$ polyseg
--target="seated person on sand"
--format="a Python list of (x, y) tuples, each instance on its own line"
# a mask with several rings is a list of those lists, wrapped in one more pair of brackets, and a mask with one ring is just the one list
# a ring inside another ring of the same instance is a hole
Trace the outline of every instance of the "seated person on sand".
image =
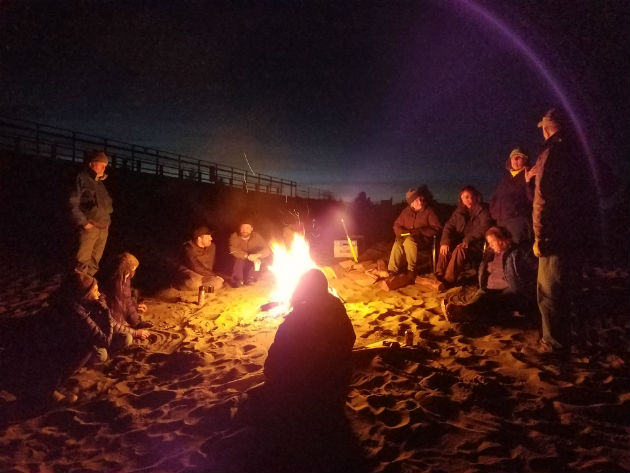
[(536, 292), (537, 262), (530, 245), (518, 245), (514, 243), (508, 230), (503, 227), (493, 226), (485, 233), (488, 247), (483, 256), (479, 271), (479, 289), (472, 299), (466, 304), (448, 303), (442, 300), (442, 311), (450, 322), (465, 322), (483, 318), (490, 319), (507, 315), (517, 316), (536, 313)]
[(198, 290), (199, 286), (204, 285), (212, 286), (215, 290), (219, 290), (223, 285), (224, 279), (214, 273), (214, 267), (216, 251), (216, 245), (213, 244), (212, 232), (207, 226), (199, 226), (193, 232), (192, 239), (184, 243), (181, 259), (181, 263), (178, 270), (179, 274), (179, 280), (175, 285), (181, 290)]
[(138, 259), (127, 251), (117, 256), (113, 267), (111, 267), (104, 279), (103, 288), (108, 306), (114, 319), (121, 324), (125, 324), (133, 328), (138, 329), (148, 328), (152, 326), (152, 322), (143, 321), (140, 314), (146, 313), (147, 308), (144, 303), (139, 303), (132, 293), (131, 280), (134, 276), (139, 265)]
[(468, 185), (461, 189), (457, 207), (444, 226), (440, 244), (440, 248), (436, 271), (436, 277), (447, 287), (454, 286), (457, 282), (459, 275), (464, 269), (466, 263), (470, 263), (476, 266), (481, 258), (485, 233), (491, 225), (491, 218), (487, 204), (483, 203), (481, 195), (473, 186)]
[(406, 267), (409, 282), (414, 281), (418, 271), (418, 250), (431, 251), (434, 237), (438, 234), (442, 226), (431, 205), (433, 201), (432, 195), (426, 186), (422, 186), (416, 189), (409, 190), (406, 194), (406, 200), (409, 205), (405, 208), (394, 222), (393, 227), (396, 238), (391, 251), (388, 266), (389, 273), (397, 274)]
[(97, 281), (86, 273), (73, 272), (64, 282), (59, 290), (51, 296), (49, 307), (35, 316), (36, 330), (29, 331), (27, 341), (13, 340), (14, 346), (10, 346), (0, 360), (0, 389), (6, 389), (35, 408), (52, 400), (64, 400), (75, 401), (77, 396), (72, 393), (63, 395), (57, 391), (67, 379), (82, 367), (88, 360), (98, 358), (102, 361), (107, 360), (107, 350), (121, 348), (131, 343), (129, 334), (120, 331), (118, 324), (114, 322), (104, 301), (100, 296)]
[(352, 324), (341, 301), (328, 292), (328, 282), (323, 272), (318, 269), (312, 269), (303, 274), (291, 299), (292, 309), (278, 329), (264, 365), (265, 384), (264, 388), (270, 402), (285, 413), (296, 412), (302, 415), (316, 416), (330, 414), (342, 414), (345, 403), (352, 372), (351, 359), (352, 349), (356, 338)]
[(271, 251), (265, 239), (258, 233), (254, 231), (254, 227), (249, 220), (243, 220), (240, 225), (238, 232), (232, 233), (229, 239), (229, 251), (233, 258), (232, 276), (231, 283), (233, 287), (237, 287), (254, 283), (257, 279), (257, 276), (263, 262), (271, 255)]

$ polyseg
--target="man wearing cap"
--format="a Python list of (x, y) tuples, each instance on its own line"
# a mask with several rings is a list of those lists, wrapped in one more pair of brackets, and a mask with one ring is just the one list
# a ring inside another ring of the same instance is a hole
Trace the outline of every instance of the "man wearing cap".
[(406, 194), (406, 200), (409, 205), (404, 208), (393, 224), (393, 228), (396, 238), (390, 254), (388, 266), (388, 271), (395, 274), (400, 272), (406, 264), (407, 272), (410, 282), (414, 280), (418, 270), (418, 249), (429, 251), (432, 247), (434, 237), (441, 231), (442, 226), (431, 205), (433, 200), (432, 195), (426, 186), (422, 186), (416, 189), (410, 189)]
[(536, 163), (537, 173), (533, 204), (534, 253), (539, 259), (537, 283), (537, 298), (542, 320), (541, 351), (548, 352), (563, 348), (568, 348), (571, 329), (570, 313), (572, 300), (578, 286), (585, 254), (592, 246), (593, 238), (597, 233), (595, 225), (597, 221), (597, 197), (586, 159), (567, 132), (567, 121), (559, 110), (551, 108), (537, 125), (542, 131), (545, 141)]
[(111, 217), (113, 211), (112, 200), (103, 182), (107, 177), (105, 170), (108, 164), (108, 157), (103, 151), (93, 151), (87, 154), (87, 165), (78, 174), (76, 180), (76, 186), (70, 198), (71, 215), (78, 232), (78, 248), (76, 254), (75, 270), (93, 275), (98, 271), (100, 262), (107, 240)]
[(506, 228), (512, 236), (513, 243), (532, 242), (531, 218), (534, 189), (534, 177), (536, 173), (536, 167), (527, 168), (529, 157), (524, 148), (518, 147), (511, 151), (505, 166), (506, 170), (490, 201), (490, 211), (498, 226)]
[(240, 224), (238, 232), (233, 232), (229, 239), (229, 251), (234, 259), (232, 273), (232, 286), (237, 287), (255, 282), (257, 278), (257, 273), (260, 269), (261, 263), (271, 255), (271, 251), (266, 241), (259, 233), (255, 232), (252, 224), (247, 220)]
[(192, 238), (184, 244), (181, 264), (179, 270), (181, 278), (180, 289), (196, 290), (202, 285), (207, 285), (211, 286), (216, 290), (220, 289), (223, 285), (224, 279), (214, 273), (214, 267), (216, 251), (216, 247), (213, 243), (212, 232), (207, 226), (200, 226), (193, 231)]

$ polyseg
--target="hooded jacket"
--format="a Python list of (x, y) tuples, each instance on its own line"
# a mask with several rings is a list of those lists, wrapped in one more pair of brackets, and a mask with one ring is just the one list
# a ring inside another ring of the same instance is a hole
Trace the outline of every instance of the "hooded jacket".
[[(530, 299), (535, 299), (536, 289), (537, 267), (537, 260), (533, 254), (531, 247), (527, 246), (519, 246), (512, 244), (501, 254), (504, 273), (510, 292), (521, 295)], [(489, 275), (488, 268), (489, 263), (494, 259), (495, 255), (494, 251), (488, 248), (484, 254), (478, 271), (479, 287), (486, 290)]]

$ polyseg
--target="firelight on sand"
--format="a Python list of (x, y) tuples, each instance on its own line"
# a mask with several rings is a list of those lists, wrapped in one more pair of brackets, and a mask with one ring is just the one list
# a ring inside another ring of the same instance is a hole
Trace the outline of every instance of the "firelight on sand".
[(290, 246), (289, 247), (275, 242), (271, 244), (273, 255), (273, 264), (269, 268), (275, 277), (275, 287), (269, 299), (277, 303), (279, 311), (274, 311), (274, 313), (283, 313), (287, 309), (292, 295), (302, 274), (309, 270), (317, 267), (310, 255), (309, 245), (303, 236), (296, 233)]

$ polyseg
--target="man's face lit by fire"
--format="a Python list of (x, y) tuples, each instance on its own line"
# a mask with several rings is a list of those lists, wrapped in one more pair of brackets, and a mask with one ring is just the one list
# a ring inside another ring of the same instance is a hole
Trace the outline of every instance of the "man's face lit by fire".
[(239, 229), (239, 233), (241, 238), (245, 239), (249, 239), (253, 230), (253, 226), (249, 224), (242, 224)]
[(475, 204), (477, 203), (477, 199), (471, 192), (466, 190), (460, 194), (460, 198), (464, 206), (469, 209)]
[(203, 248), (210, 247), (212, 243), (212, 236), (209, 234), (204, 234), (206, 235), (202, 235), (197, 238), (197, 245), (201, 248)]
[(496, 253), (502, 253), (509, 245), (509, 241), (500, 239), (493, 235), (488, 235), (486, 238), (489, 247)]
[(421, 201), (420, 197), (417, 197), (410, 205), (413, 210), (418, 211), (422, 208), (422, 199)]
[(98, 162), (92, 161), (89, 165), (92, 170), (96, 173), (97, 177), (102, 177), (104, 174), (105, 170), (107, 166), (107, 163), (102, 162)]

